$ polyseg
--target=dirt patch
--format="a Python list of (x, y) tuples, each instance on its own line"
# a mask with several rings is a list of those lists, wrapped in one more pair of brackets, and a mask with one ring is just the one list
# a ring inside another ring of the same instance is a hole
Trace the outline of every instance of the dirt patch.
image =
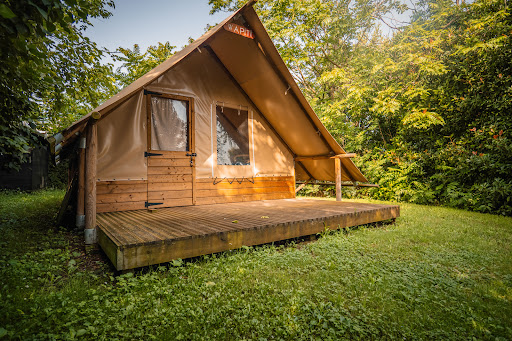
[(96, 273), (102, 273), (106, 271), (114, 271), (113, 266), (108, 258), (98, 245), (90, 246), (86, 246), (84, 242), (83, 231), (71, 231), (64, 234), (69, 243), (69, 247), (72, 254), (77, 263), (77, 266), (80, 271), (88, 271)]

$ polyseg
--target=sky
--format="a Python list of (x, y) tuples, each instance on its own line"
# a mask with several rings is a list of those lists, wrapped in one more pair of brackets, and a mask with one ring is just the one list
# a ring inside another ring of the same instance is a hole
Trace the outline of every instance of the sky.
[[(159, 42), (169, 41), (171, 45), (176, 46), (176, 51), (181, 50), (188, 42), (189, 37), (196, 39), (205, 33), (207, 25), (213, 25), (222, 21), (232, 13), (218, 12), (213, 15), (209, 14), (211, 8), (207, 0), (115, 0), (115, 9), (110, 9), (113, 14), (109, 19), (91, 19), (93, 26), (87, 29), (86, 35), (97, 43), (99, 47), (103, 47), (110, 51), (115, 51), (118, 47), (131, 48), (137, 43), (143, 53), (151, 45), (155, 45)], [(390, 34), (391, 30), (383, 25), (384, 34)], [(113, 62), (110, 57), (105, 57), (103, 62)], [(409, 16), (405, 14), (396, 18), (403, 20)], [(117, 62), (114, 66), (118, 67), (123, 63)], [(407, 4), (411, 0), (405, 0)]]
[(113, 14), (109, 19), (95, 19), (91, 20), (93, 27), (87, 28), (86, 35), (101, 47), (105, 47), (110, 51), (114, 51), (119, 47), (131, 48), (138, 43), (143, 53), (150, 45), (155, 45), (159, 42), (169, 41), (171, 45), (176, 46), (178, 51), (187, 44), (189, 36), (196, 39), (205, 33), (206, 26), (219, 23), (230, 14), (226, 12), (219, 12), (213, 15), (209, 15), (210, 7), (207, 0), (115, 0), (115, 9), (110, 10)]

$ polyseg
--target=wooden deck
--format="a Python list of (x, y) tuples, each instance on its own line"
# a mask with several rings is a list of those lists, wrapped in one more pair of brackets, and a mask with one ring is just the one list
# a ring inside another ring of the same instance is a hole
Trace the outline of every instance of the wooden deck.
[(99, 244), (118, 270), (130, 269), (167, 262), (178, 258), (182, 259), (234, 249), (244, 246), (258, 245), (322, 232), (325, 228), (334, 229), (354, 226), (396, 218), (399, 214), (399, 206), (304, 199), (273, 200), (166, 208), (150, 211), (144, 210), (103, 213), (97, 214)]

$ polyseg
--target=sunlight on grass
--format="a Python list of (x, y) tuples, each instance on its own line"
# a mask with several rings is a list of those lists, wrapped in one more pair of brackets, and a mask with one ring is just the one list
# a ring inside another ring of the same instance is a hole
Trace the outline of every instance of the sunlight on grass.
[(51, 220), (57, 209), (62, 192), (45, 191), (32, 194), (0, 193), (1, 231), (7, 235), (0, 250), (0, 274), (2, 281), (0, 316), (0, 330), (12, 338), (149, 339), (189, 340), (216, 339), (378, 339), (382, 338), (423, 339), (512, 338), (512, 219), (445, 208), (403, 204), (396, 224), (323, 233), (318, 241), (307, 243), (290, 242), (285, 246), (245, 247), (239, 250), (149, 268), (135, 274), (116, 276), (105, 267), (99, 272), (79, 270), (80, 263), (69, 246), (69, 233), (52, 229)]

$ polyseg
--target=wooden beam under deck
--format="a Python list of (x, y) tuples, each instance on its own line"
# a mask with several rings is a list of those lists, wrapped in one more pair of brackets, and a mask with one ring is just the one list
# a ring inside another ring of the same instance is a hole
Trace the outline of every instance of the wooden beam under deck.
[(255, 245), (315, 234), (324, 231), (326, 227), (333, 230), (397, 218), (399, 214), (399, 206), (341, 202), (328, 200), (294, 199), (282, 199), (197, 206), (162, 208), (152, 212), (144, 210), (102, 213), (97, 214), (98, 230), (98, 242), (118, 270), (126, 270), (170, 261), (174, 259), (187, 258)]

